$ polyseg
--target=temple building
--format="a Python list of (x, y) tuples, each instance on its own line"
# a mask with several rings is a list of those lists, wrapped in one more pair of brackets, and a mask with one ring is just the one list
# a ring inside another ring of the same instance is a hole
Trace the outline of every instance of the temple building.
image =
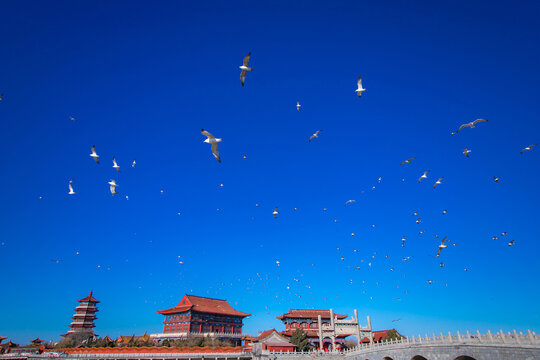
[(246, 336), (244, 338), (244, 351), (256, 353), (260, 353), (261, 351), (265, 350), (273, 352), (294, 352), (297, 346), (291, 343), (289, 340), (274, 329), (272, 329), (263, 332), (256, 337)]
[(70, 337), (77, 341), (82, 341), (95, 338), (97, 336), (94, 332), (93, 328), (95, 327), (94, 322), (98, 318), (94, 315), (98, 310), (96, 305), (100, 302), (94, 298), (91, 290), (89, 295), (82, 299), (78, 300), (79, 305), (74, 309), (76, 313), (72, 316), (73, 321), (70, 325), (70, 329), (66, 334), (60, 335), (64, 337)]
[[(283, 323), (286, 330), (280, 333), (286, 338), (290, 339), (295, 330), (299, 328), (303, 329), (307, 336), (311, 345), (315, 348), (320, 348), (318, 320), (319, 314), (321, 318), (322, 327), (330, 327), (332, 322), (331, 319), (331, 310), (297, 309), (288, 309), (290, 310), (286, 313), (276, 318), (280, 319)], [(338, 347), (344, 344), (346, 337), (352, 334), (352, 332), (349, 334), (340, 334), (336, 336), (335, 340)], [(332, 339), (328, 338), (323, 338), (323, 344), (322, 349), (327, 350), (332, 347)], [(347, 315), (337, 314), (333, 314), (336, 320), (342, 320), (348, 317)]]
[(159, 342), (167, 339), (171, 340), (184, 339), (190, 337), (210, 337), (229, 340), (236, 346), (241, 346), (243, 319), (251, 315), (236, 310), (225, 300), (216, 299), (191, 295), (185, 295), (175, 307), (156, 312), (164, 316), (163, 326), (163, 333), (159, 334), (152, 334), (151, 337)]

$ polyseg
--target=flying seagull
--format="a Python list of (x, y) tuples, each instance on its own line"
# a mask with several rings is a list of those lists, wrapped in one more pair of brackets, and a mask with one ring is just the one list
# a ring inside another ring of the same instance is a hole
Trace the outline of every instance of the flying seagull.
[(441, 242), (441, 243), (438, 248), (438, 251), (436, 256), (439, 257), (442, 250), (443, 249), (447, 247), (447, 245), (445, 245), (445, 240), (446, 242), (447, 237), (444, 237), (442, 241)]
[(433, 282), (433, 280), (427, 280), (428, 284), (432, 284)]
[(444, 215), (449, 211), (446, 209), (444, 210), (443, 210), (442, 214)]
[(203, 141), (206, 143), (210, 143), (211, 145), (211, 150), (214, 156), (217, 160), (220, 164), (221, 163), (220, 156), (218, 150), (218, 143), (223, 141), (220, 138), (216, 139), (213, 135), (206, 131), (207, 130), (201, 129), (201, 133), (208, 138)]
[(357, 200), (347, 200), (345, 204), (346, 205), (351, 204), (349, 203), (353, 203)]
[(115, 158), (114, 156), (112, 160), (113, 164), (113, 168), (114, 168), (119, 172), (120, 172), (120, 168), (117, 163), (115, 159)]
[(97, 164), (99, 164), (99, 154), (98, 156), (95, 150), (95, 145), (93, 145), (91, 149), (91, 153), (90, 156), (94, 159)]
[(417, 220), (416, 218), (416, 224), (420, 224), (422, 220), (420, 219), (422, 218), (418, 218)]
[(463, 152), (464, 155), (469, 158), (469, 153), (472, 151), (468, 149), (466, 147)]
[(131, 168), (134, 168), (136, 164), (136, 161), (134, 160), (131, 166), (133, 167)]
[(68, 194), (71, 195), (77, 194), (73, 189), (72, 184), (73, 180), (72, 179), (69, 181), (68, 188), (69, 186), (69, 190)]
[(69, 119), (74, 122), (78, 121), (72, 116), (69, 116)]
[(4, 94), (0, 94), (0, 101), (2, 101), (3, 95)]
[(499, 178), (495, 176), (493, 177), (494, 181), (498, 183), (499, 182)]
[(301, 106), (298, 100), (297, 103), (296, 107), (299, 112)]
[(400, 165), (409, 164), (412, 160), (416, 159), (413, 157), (411, 158), (410, 158), (400, 163)]
[(357, 84), (357, 89), (354, 91), (356, 92), (358, 97), (361, 97), (362, 93), (367, 90), (362, 86), (362, 80), (361, 76), (359, 76)]
[(243, 61), (243, 65), (239, 67), (242, 70), (240, 75), (241, 85), (244, 86), (246, 74), (248, 70), (249, 71), (252, 72), (252, 68), (250, 67), (248, 67), (249, 60), (251, 53), (250, 51), (244, 58)]
[(277, 211), (277, 207), (275, 207), (274, 211), (273, 209), (273, 214), (274, 218), (277, 218), (277, 215), (280, 213)]
[(434, 189), (438, 186), (436, 185), (440, 185), (442, 182), (443, 177), (440, 178), (436, 181), (434, 185)]
[(112, 195), (113, 195), (117, 194), (116, 187), (120, 185), (117, 185), (115, 181), (116, 180), (111, 179), (108, 183), (110, 186), (110, 191)]
[(318, 138), (318, 135), (321, 131), (322, 133), (322, 130), (318, 130), (309, 138), (309, 142), (313, 141), (312, 140), (312, 139), (317, 138)]
[(537, 146), (537, 144), (534, 144), (530, 145), (526, 147), (522, 150), (521, 149), (521, 154), (522, 154), (526, 151), (528, 151), (533, 150), (531, 149), (535, 146)]
[(422, 179), (427, 179), (427, 174), (431, 171), (429, 170), (427, 171), (425, 171), (423, 175), (419, 178), (418, 182), (420, 183)]
[(515, 242), (516, 241), (512, 240), (508, 243), (508, 246), (513, 246)]
[(475, 125), (480, 122), (486, 122), (489, 120), (483, 119), (477, 119), (472, 122), (464, 124), (463, 123), (455, 133), (456, 134), (461, 130), (466, 127), (475, 128)]

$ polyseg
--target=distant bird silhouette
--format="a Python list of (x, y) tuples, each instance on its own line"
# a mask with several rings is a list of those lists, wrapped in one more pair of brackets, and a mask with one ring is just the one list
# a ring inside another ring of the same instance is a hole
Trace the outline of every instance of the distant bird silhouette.
[(211, 134), (207, 131), (203, 129), (202, 128), (201, 133), (208, 138), (203, 141), (207, 143), (211, 144), (211, 149), (212, 153), (218, 162), (221, 163), (220, 157), (218, 149), (218, 143), (223, 141), (219, 138), (217, 139)]
[(242, 71), (241, 72), (240, 78), (241, 82), (241, 85), (244, 86), (246, 74), (247, 74), (247, 71), (252, 72), (252, 68), (248, 66), (249, 64), (249, 60), (251, 53), (250, 51), (244, 58), (243, 60), (243, 64), (239, 67)]
[(94, 159), (97, 164), (99, 164), (99, 155), (97, 155), (95, 148), (95, 146), (92, 146), (91, 151), (91, 152), (90, 156)]
[(68, 194), (71, 195), (77, 194), (73, 189), (72, 185), (73, 181), (73, 180), (72, 178), (69, 182), (68, 187), (69, 187), (69, 191)]
[(466, 147), (463, 152), (464, 155), (469, 158), (469, 153), (472, 151), (468, 149)]
[(411, 158), (410, 158), (400, 163), (400, 165), (409, 164), (412, 160), (416, 159), (413, 157)]
[(427, 179), (427, 174), (431, 171), (429, 170), (427, 171), (425, 171), (421, 176), (418, 181), (420, 183), (423, 179)]
[(473, 128), (475, 128), (475, 125), (480, 122), (486, 122), (489, 120), (483, 119), (477, 119), (472, 122), (464, 124), (463, 123), (455, 133), (456, 134), (461, 130), (466, 127)]
[(528, 151), (533, 150), (531, 149), (535, 146), (537, 146), (537, 144), (534, 144), (530, 145), (521, 150), (521, 154), (522, 154), (526, 151)]
[(312, 139), (317, 138), (318, 138), (318, 135), (321, 131), (322, 133), (322, 130), (318, 130), (309, 138), (309, 142), (313, 141), (312, 140)]
[(299, 111), (301, 106), (298, 100), (297, 102), (297, 106), (296, 104), (297, 111)]
[(357, 89), (354, 91), (356, 92), (358, 97), (361, 97), (362, 93), (366, 91), (366, 90), (362, 85), (362, 78), (360, 75), (357, 82)]
[(112, 160), (113, 164), (113, 168), (115, 168), (118, 172), (122, 172), (120, 170), (120, 168), (117, 163), (115, 159), (115, 158), (114, 156)]

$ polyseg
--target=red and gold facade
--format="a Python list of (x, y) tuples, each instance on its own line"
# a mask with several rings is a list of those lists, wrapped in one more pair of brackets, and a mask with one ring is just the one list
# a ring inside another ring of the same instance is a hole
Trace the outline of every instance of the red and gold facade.
[(235, 310), (226, 300), (215, 299), (190, 295), (185, 295), (176, 307), (158, 311), (157, 312), (165, 317), (163, 323), (163, 334), (153, 334), (152, 337), (157, 340), (170, 339), (177, 339), (198, 336), (210, 336), (232, 340), (232, 342), (239, 345), (242, 334), (243, 318), (251, 315), (249, 314)]
[(95, 314), (98, 310), (96, 305), (100, 302), (94, 298), (91, 290), (89, 295), (82, 299), (78, 300), (79, 304), (75, 309), (75, 313), (72, 318), (73, 320), (70, 325), (70, 330), (65, 334), (61, 336), (70, 336), (88, 339), (96, 336), (93, 329), (95, 326), (94, 322), (97, 318)]

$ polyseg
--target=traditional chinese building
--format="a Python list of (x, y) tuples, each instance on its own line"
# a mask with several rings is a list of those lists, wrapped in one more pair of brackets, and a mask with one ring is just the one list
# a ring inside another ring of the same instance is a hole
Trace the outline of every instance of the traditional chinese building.
[[(320, 348), (318, 318), (320, 314), (322, 326), (330, 326), (332, 322), (331, 319), (331, 310), (297, 309), (288, 309), (290, 310), (286, 313), (276, 318), (282, 321), (285, 327), (285, 331), (281, 332), (282, 335), (290, 339), (295, 330), (299, 328), (303, 329), (307, 336), (312, 346), (316, 348)], [(336, 336), (336, 344), (342, 345), (344, 342), (346, 337), (352, 334), (352, 331), (351, 334), (341, 334)], [(332, 339), (328, 338), (323, 338), (323, 349), (328, 350), (332, 345)], [(333, 314), (336, 319), (341, 320), (347, 318), (347, 315), (337, 314)]]
[(267, 350), (273, 352), (294, 352), (296, 349), (296, 345), (292, 344), (289, 340), (274, 329), (272, 329), (263, 332), (256, 337), (248, 336), (244, 337), (244, 351), (258, 353), (263, 350)]
[(74, 338), (77, 341), (82, 341), (95, 338), (96, 336), (93, 329), (95, 327), (94, 322), (97, 318), (95, 314), (98, 310), (96, 305), (100, 302), (94, 298), (91, 290), (89, 295), (82, 299), (78, 300), (79, 304), (75, 309), (75, 313), (72, 318), (73, 320), (70, 325), (70, 330), (65, 334), (61, 336)]
[(153, 334), (150, 336), (159, 342), (165, 339), (173, 340), (191, 337), (206, 336), (222, 339), (228, 339), (236, 346), (241, 345), (242, 334), (243, 318), (251, 315), (236, 310), (225, 300), (216, 299), (191, 295), (185, 295), (175, 307), (156, 312), (164, 316), (163, 326), (163, 334)]

